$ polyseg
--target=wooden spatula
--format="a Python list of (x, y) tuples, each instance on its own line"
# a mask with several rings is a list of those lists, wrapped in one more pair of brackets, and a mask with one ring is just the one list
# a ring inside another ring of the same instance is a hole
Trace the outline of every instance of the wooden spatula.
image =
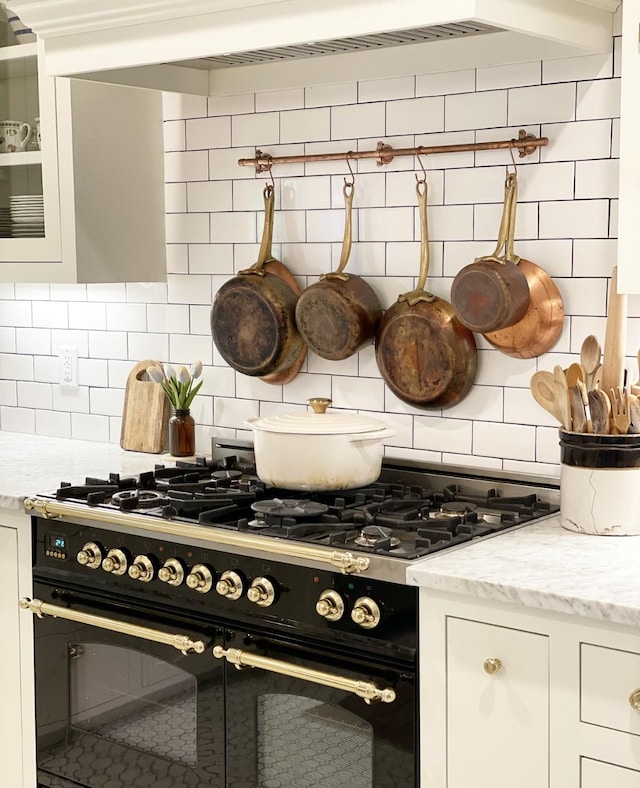
[(599, 389), (588, 391), (588, 396), (590, 411), (594, 433), (609, 434), (611, 430), (611, 407), (609, 399), (605, 392)]
[(610, 287), (603, 358), (603, 367), (601, 387), (607, 393), (613, 388), (623, 385), (626, 340), (627, 296), (623, 294), (619, 294), (617, 288), (617, 266), (613, 266)]
[(574, 432), (586, 433), (586, 414), (581, 392), (578, 386), (574, 385), (569, 389), (571, 408), (572, 428)]

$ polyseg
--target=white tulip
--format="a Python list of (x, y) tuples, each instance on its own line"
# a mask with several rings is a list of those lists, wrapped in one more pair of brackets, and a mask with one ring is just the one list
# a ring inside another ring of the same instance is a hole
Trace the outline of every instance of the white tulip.
[(190, 372), (191, 378), (195, 379), (199, 378), (202, 372), (202, 362), (198, 359), (191, 367)]
[(190, 379), (189, 372), (185, 366), (179, 366), (177, 373), (177, 378), (178, 382), (183, 383), (188, 383)]
[(156, 383), (161, 383), (165, 380), (165, 376), (162, 368), (158, 365), (153, 365), (148, 367), (146, 371), (152, 381)]
[(165, 376), (169, 379), (177, 377), (176, 376), (176, 372), (174, 368), (169, 364), (164, 364), (163, 367)]

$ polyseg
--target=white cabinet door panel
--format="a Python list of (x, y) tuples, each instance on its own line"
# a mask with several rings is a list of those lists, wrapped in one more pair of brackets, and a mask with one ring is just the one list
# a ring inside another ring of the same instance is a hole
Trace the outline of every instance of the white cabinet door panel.
[(640, 788), (640, 772), (633, 770), (589, 759), (583, 758), (581, 765), (581, 788)]

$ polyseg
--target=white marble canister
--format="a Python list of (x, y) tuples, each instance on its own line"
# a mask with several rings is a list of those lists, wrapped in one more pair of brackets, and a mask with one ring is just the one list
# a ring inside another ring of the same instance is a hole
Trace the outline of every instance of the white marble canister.
[(640, 435), (597, 435), (567, 432), (560, 429), (561, 461), (560, 491), (561, 524), (566, 529), (582, 533), (609, 536), (627, 536), (640, 535)]

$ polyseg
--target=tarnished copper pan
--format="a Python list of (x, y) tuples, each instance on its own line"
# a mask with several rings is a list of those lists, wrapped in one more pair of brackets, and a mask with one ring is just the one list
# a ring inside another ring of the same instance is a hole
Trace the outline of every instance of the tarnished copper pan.
[(352, 242), (352, 207), (354, 191), (353, 183), (345, 183), (343, 190), (345, 202), (345, 228), (340, 262), (337, 271), (322, 275), (319, 281), (306, 288), (299, 297), (295, 310), (296, 325), (309, 348), (322, 358), (333, 360), (343, 360), (353, 355), (359, 350), (372, 342), (382, 314), (380, 302), (372, 287), (362, 277), (343, 273), (349, 258)]
[(376, 338), (376, 360), (383, 379), (396, 396), (414, 406), (427, 409), (441, 409), (451, 407), (463, 399), (469, 391), (475, 379), (477, 368), (477, 350), (473, 333), (459, 322), (450, 303), (427, 292), (424, 288), (428, 274), (429, 260), (426, 205), (426, 182), (420, 181), (417, 188), (422, 233), (420, 272), (417, 289), (400, 295), (397, 302), (383, 315)]
[(527, 279), (530, 300), (528, 308), (522, 319), (513, 325), (497, 331), (484, 333), (485, 338), (495, 347), (505, 354), (520, 358), (534, 358), (546, 353), (557, 341), (561, 333), (564, 319), (564, 310), (562, 297), (557, 287), (549, 275), (538, 265), (528, 260), (516, 256), (513, 251), (517, 197), (517, 189), (513, 196), (510, 208), (507, 242), (507, 256), (514, 261), (519, 260), (518, 267)]

